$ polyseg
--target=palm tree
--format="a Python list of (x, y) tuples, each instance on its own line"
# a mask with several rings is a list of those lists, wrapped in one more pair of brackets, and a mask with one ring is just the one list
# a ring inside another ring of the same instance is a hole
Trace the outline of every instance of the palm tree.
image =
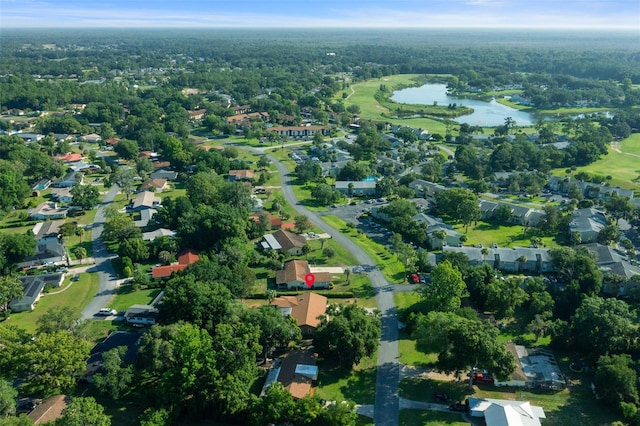
[(523, 255), (517, 258), (518, 265), (518, 270), (519, 272), (522, 267), (527, 261), (527, 257)]
[(77, 247), (74, 251), (76, 258), (80, 260), (80, 263), (82, 263), (82, 260), (87, 256), (87, 252), (85, 248), (83, 247)]
[(169, 251), (163, 250), (158, 253), (158, 258), (163, 265), (168, 265), (171, 259), (171, 254)]
[(489, 253), (489, 249), (487, 247), (483, 247), (481, 250), (481, 253), (483, 257), (483, 264), (485, 260), (485, 258)]

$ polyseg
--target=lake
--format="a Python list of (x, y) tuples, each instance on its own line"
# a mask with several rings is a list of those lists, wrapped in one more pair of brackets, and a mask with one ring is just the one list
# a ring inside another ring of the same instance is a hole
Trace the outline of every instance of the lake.
[(426, 84), (419, 87), (408, 88), (393, 92), (391, 100), (400, 103), (426, 105), (432, 105), (436, 101), (438, 105), (445, 106), (455, 103), (473, 108), (474, 112), (472, 114), (459, 117), (453, 120), (459, 123), (467, 123), (474, 126), (492, 127), (503, 125), (506, 117), (512, 117), (518, 126), (531, 126), (535, 121), (533, 114), (515, 109), (501, 104), (494, 100), (488, 102), (472, 99), (461, 98), (447, 95), (447, 88), (445, 84)]

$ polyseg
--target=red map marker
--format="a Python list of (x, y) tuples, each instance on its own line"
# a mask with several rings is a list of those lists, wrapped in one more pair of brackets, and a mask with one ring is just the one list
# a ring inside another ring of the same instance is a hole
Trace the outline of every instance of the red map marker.
[(315, 280), (315, 276), (313, 273), (309, 273), (305, 275), (305, 281), (309, 289), (310, 288), (313, 286)]

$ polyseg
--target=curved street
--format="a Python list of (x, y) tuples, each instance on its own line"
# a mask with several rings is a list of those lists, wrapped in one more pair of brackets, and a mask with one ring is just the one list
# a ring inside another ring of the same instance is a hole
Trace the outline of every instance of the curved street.
[[(285, 165), (268, 154), (269, 159), (275, 164), (282, 178), (282, 192), (287, 202), (300, 214), (304, 215), (317, 226), (350, 251), (361, 265), (365, 266), (372, 285), (376, 292), (377, 305), (381, 313), (382, 331), (378, 354), (375, 403), (374, 408), (374, 422), (376, 426), (397, 426), (399, 422), (399, 405), (398, 388), (400, 367), (398, 349), (398, 325), (393, 297), (393, 285), (388, 282), (372, 259), (355, 243), (338, 231), (328, 225), (315, 213), (300, 205), (292, 190), (291, 179)], [(263, 152), (257, 149), (253, 152)]]
[(95, 261), (95, 265), (87, 269), (88, 272), (98, 272), (99, 275), (100, 285), (98, 292), (82, 312), (82, 319), (92, 319), (97, 312), (108, 304), (115, 293), (118, 281), (118, 278), (112, 266), (111, 261), (116, 255), (109, 253), (101, 237), (105, 221), (105, 209), (114, 199), (120, 188), (116, 185), (113, 185), (106, 194), (102, 203), (98, 206), (94, 221), (92, 225), (92, 234), (93, 256)]

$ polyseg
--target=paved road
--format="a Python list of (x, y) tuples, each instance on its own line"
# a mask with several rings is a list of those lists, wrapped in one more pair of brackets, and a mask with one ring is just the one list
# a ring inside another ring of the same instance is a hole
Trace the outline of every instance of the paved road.
[(96, 313), (101, 308), (106, 307), (115, 292), (117, 284), (117, 277), (111, 263), (111, 259), (116, 257), (108, 252), (104, 243), (100, 237), (103, 230), (105, 219), (105, 209), (114, 199), (119, 189), (118, 185), (113, 185), (104, 198), (103, 202), (98, 206), (97, 211), (92, 228), (92, 240), (95, 265), (87, 269), (88, 272), (99, 272), (100, 288), (92, 300), (82, 312), (83, 319), (92, 319)]
[(299, 204), (293, 192), (290, 181), (291, 179), (285, 166), (276, 159), (270, 156), (270, 160), (275, 164), (282, 177), (282, 191), (285, 198), (294, 208), (298, 213), (306, 216), (317, 226), (352, 253), (360, 265), (365, 265), (372, 285), (376, 291), (377, 305), (382, 314), (382, 334), (378, 354), (378, 365), (376, 385), (376, 393), (374, 409), (374, 422), (376, 426), (397, 426), (399, 422), (399, 407), (398, 388), (400, 367), (398, 349), (398, 325), (393, 297), (393, 290), (394, 286), (387, 281), (372, 259), (356, 244), (348, 238), (322, 221), (316, 213), (309, 210)]

